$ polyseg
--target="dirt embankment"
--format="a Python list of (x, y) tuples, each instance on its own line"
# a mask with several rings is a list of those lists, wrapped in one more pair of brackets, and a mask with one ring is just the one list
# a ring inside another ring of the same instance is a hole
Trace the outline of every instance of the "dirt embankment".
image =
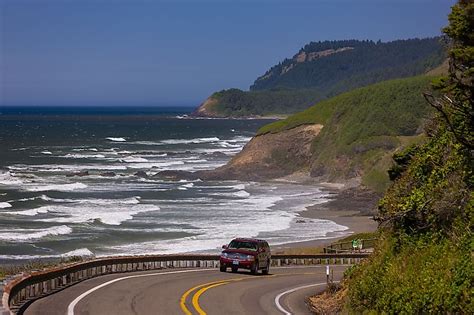
[(319, 133), (323, 126), (319, 124), (312, 125), (304, 125), (282, 132), (274, 134), (267, 134), (256, 136), (226, 165), (211, 171), (199, 172), (199, 177), (207, 179), (219, 179), (264, 180), (282, 177), (304, 169), (308, 168), (311, 157), (311, 145), (312, 141)]

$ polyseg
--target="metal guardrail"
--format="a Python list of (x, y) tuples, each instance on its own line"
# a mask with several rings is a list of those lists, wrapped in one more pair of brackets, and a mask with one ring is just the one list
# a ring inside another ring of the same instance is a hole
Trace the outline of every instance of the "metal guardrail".
[[(352, 246), (352, 241), (348, 241), (346, 242), (334, 243), (325, 247), (324, 248), (324, 253), (332, 253), (353, 252), (354, 250)], [(373, 248), (375, 244), (378, 239), (376, 238), (373, 238), (369, 239), (360, 239), (361, 243), (361, 249)]]
[[(16, 277), (5, 285), (2, 298), (3, 310), (8, 314), (22, 313), (32, 301), (56, 292), (85, 280), (95, 277), (109, 274), (170, 268), (219, 268), (219, 255), (148, 255), (146, 256), (133, 256), (102, 258), (93, 260), (31, 273)], [(367, 257), (368, 253), (346, 253), (342, 254), (287, 255), (272, 255), (271, 266), (304, 265), (327, 264), (354, 264)]]

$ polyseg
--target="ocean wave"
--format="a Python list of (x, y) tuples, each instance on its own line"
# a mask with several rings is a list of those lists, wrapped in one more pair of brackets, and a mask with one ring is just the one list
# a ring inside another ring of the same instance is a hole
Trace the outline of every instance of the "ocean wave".
[(182, 165), (185, 163), (182, 161), (171, 161), (167, 162), (159, 162), (139, 163), (131, 163), (126, 166), (133, 169), (141, 169), (160, 168), (166, 168), (172, 166)]
[(13, 186), (20, 185), (24, 184), (24, 182), (18, 178), (15, 174), (9, 171), (7, 172), (0, 173), (0, 185), (4, 185), (8, 186), (13, 185)]
[(53, 236), (71, 234), (73, 229), (65, 225), (61, 225), (59, 226), (55, 226), (39, 230), (29, 229), (15, 229), (7, 231), (0, 231), (0, 240), (7, 241), (27, 241), (36, 239), (40, 239), (49, 236)]
[(145, 163), (150, 161), (146, 159), (145, 158), (133, 156), (128, 156), (130, 157), (127, 157), (119, 160), (121, 161), (129, 163)]
[(92, 252), (87, 248), (82, 248), (71, 251), (70, 251), (60, 255), (62, 257), (78, 257), (76, 256), (83, 257), (87, 257), (94, 256), (93, 252)]
[(0, 260), (25, 260), (46, 259), (55, 258), (68, 257), (72, 257), (77, 256), (86, 257), (95, 256), (89, 249), (85, 248), (82, 248), (67, 252), (63, 254), (53, 255), (0, 255)]
[(12, 211), (3, 212), (1, 213), (13, 215), (30, 216), (35, 216), (39, 214), (43, 214), (48, 213), (49, 209), (48, 205), (44, 207), (42, 207), (31, 209), (26, 210)]
[(51, 198), (45, 195), (43, 195), (39, 197), (44, 200), (53, 202), (62, 203), (68, 203), (87, 204), (104, 205), (127, 204), (136, 204), (140, 203), (141, 196), (135, 196), (130, 198), (118, 199), (96, 199), (92, 198), (84, 199), (67, 199), (55, 198)]
[(41, 207), (34, 210), (46, 211), (57, 216), (50, 218), (41, 219), (40, 221), (46, 222), (67, 223), (79, 223), (92, 222), (96, 220), (108, 225), (119, 225), (123, 222), (132, 219), (134, 215), (144, 212), (159, 211), (160, 207), (149, 204), (137, 204), (133, 205), (127, 204), (117, 204), (112, 207), (104, 207), (104, 205), (98, 204), (75, 204), (66, 206), (54, 205)]
[(52, 155), (52, 152), (50, 151), (44, 150), (46, 151), (41, 151), (41, 154), (48, 155)]
[(40, 199), (47, 201), (49, 197), (45, 195), (39, 195), (41, 196), (37, 196), (26, 198), (22, 198), (15, 200), (10, 200), (7, 202), (20, 202), (31, 201), (35, 200)]
[(245, 143), (249, 142), (252, 138), (253, 137), (238, 136), (236, 137), (235, 137), (229, 140), (225, 140), (228, 142), (232, 143), (241, 142)]
[(108, 137), (105, 139), (115, 142), (126, 142), (126, 139), (121, 137)]
[(221, 140), (217, 137), (206, 137), (208, 138), (204, 138), (184, 139), (169, 139), (160, 141), (161, 144), (172, 144), (170, 145), (179, 144), (195, 144), (210, 143), (219, 141)]
[(0, 202), (0, 209), (7, 208), (9, 208), (13, 206), (8, 202)]
[(35, 192), (42, 191), (72, 191), (80, 189), (84, 189), (88, 187), (87, 185), (82, 183), (76, 182), (77, 183), (63, 184), (54, 184), (42, 186), (38, 186), (26, 187), (26, 190), (29, 191)]
[(242, 190), (237, 192), (236, 192), (232, 194), (234, 196), (244, 198), (248, 198), (250, 195), (251, 194), (244, 190)]
[(241, 148), (244, 146), (242, 145), (236, 144), (232, 144), (226, 141), (223, 141), (218, 144), (218, 145), (224, 148)]
[(106, 156), (102, 154), (70, 154), (70, 153), (63, 156), (57, 156), (60, 157), (64, 158), (81, 159), (102, 159), (106, 158)]

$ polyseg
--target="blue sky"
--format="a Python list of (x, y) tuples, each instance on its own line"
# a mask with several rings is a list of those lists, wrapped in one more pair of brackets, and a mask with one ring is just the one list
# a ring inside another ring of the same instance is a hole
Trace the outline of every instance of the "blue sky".
[(441, 28), (447, 24), (447, 15), (454, 0), (287, 0), (187, 0), (0, 0), (0, 105), (154, 105), (158, 106), (197, 105), (214, 91), (232, 87), (247, 89), (255, 79), (271, 66), (287, 57), (292, 57), (306, 42), (322, 40), (353, 39), (389, 40), (440, 35)]

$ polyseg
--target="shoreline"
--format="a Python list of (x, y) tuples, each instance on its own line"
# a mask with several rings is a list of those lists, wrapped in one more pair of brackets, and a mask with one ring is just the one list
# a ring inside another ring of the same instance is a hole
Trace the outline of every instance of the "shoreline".
[[(353, 192), (358, 188), (343, 188), (344, 184), (337, 184), (317, 183), (323, 190), (329, 194), (329, 201), (320, 204), (316, 204), (308, 206), (303, 211), (299, 212), (298, 220), (316, 219), (323, 220), (328, 220), (348, 228), (344, 231), (330, 232), (325, 235), (324, 238), (280, 244), (271, 246), (273, 254), (282, 254), (295, 251), (300, 252), (313, 252), (320, 248), (328, 245), (353, 234), (374, 232), (377, 230), (378, 224), (372, 219), (373, 215), (369, 214), (374, 205), (378, 199), (372, 195), (368, 196), (364, 196), (358, 192)], [(1, 261), (1, 265), (19, 266), (34, 263), (45, 263), (57, 261), (71, 257), (44, 257), (46, 258), (22, 259), (6, 259)], [(317, 184), (314, 180), (309, 182), (307, 178), (299, 178), (300, 180), (286, 181), (289, 183), (305, 185)], [(214, 251), (214, 250), (195, 251), (178, 253), (176, 254), (185, 254)], [(286, 182), (281, 179), (276, 182)], [(94, 258), (101, 258), (100, 255)]]
[(319, 247), (323, 247), (328, 245), (353, 234), (375, 232), (378, 227), (378, 223), (373, 220), (373, 210), (378, 200), (378, 195), (371, 193), (363, 192), (356, 197), (357, 192), (354, 192), (357, 188), (341, 190), (341, 187), (334, 186), (330, 187), (326, 186), (326, 190), (332, 195), (332, 199), (327, 202), (306, 207), (306, 210), (299, 213), (302, 220), (311, 219), (329, 220), (341, 225), (346, 226), (347, 230), (336, 232), (330, 232), (322, 239), (318, 239), (299, 242), (292, 242), (273, 246), (273, 251), (276, 255), (287, 251), (293, 251), (297, 250), (301, 251), (314, 250)]

